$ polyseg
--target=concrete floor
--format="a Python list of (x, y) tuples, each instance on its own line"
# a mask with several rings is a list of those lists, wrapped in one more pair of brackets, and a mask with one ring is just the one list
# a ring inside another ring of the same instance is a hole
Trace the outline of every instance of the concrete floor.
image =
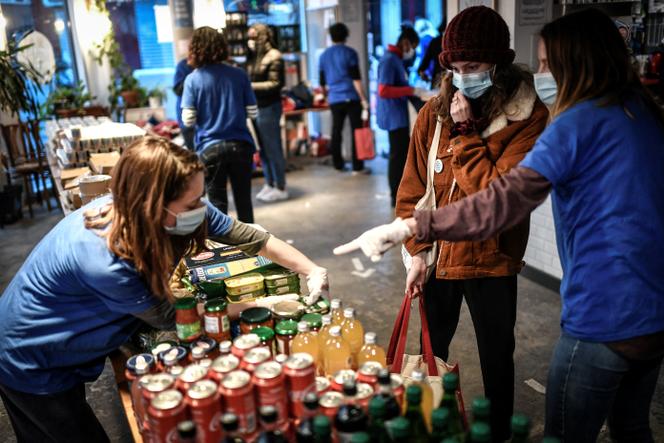
[[(268, 205), (255, 202), (255, 220), (282, 239), (288, 240), (319, 264), (329, 269), (332, 295), (342, 299), (346, 305), (355, 307), (366, 330), (374, 330), (378, 335), (380, 344), (386, 346), (404, 289), (405, 275), (397, 248), (390, 252), (377, 265), (358, 255), (366, 276), (353, 275), (356, 268), (351, 257), (334, 257), (331, 252), (334, 246), (350, 240), (366, 229), (392, 220), (393, 214), (389, 202), (385, 160), (380, 159), (370, 162), (373, 175), (352, 177), (349, 173), (340, 173), (316, 160), (299, 160), (298, 169), (288, 174), (289, 190), (293, 196), (289, 201)], [(517, 326), (515, 410), (529, 415), (533, 423), (533, 441), (540, 441), (543, 431), (544, 395), (535, 388), (545, 384), (548, 363), (553, 346), (558, 336), (560, 304), (558, 295), (529, 280), (519, 277), (519, 294)], [(61, 217), (59, 213), (39, 210), (35, 218), (21, 221), (0, 231), (0, 292), (4, 289), (32, 248)], [(467, 404), (483, 392), (481, 376), (473, 329), (467, 308), (464, 303), (457, 333), (452, 343), (450, 357), (460, 363), (462, 387)], [(88, 386), (88, 399), (113, 442), (132, 441), (122, 412), (109, 365), (99, 379)], [(664, 442), (664, 372), (660, 377), (651, 410), (651, 423), (656, 441)], [(0, 442), (14, 442), (15, 438), (4, 409), (0, 403)], [(414, 316), (409, 341), (409, 352), (417, 352), (417, 329), (419, 322)], [(262, 179), (255, 179), (253, 185), (255, 194), (262, 185)], [(609, 441), (608, 432), (603, 431), (598, 441)]]

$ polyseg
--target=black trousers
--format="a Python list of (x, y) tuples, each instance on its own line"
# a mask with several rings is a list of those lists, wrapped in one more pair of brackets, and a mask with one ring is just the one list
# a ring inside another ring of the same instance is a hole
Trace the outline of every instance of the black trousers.
[(251, 183), (253, 160), (253, 148), (249, 143), (242, 141), (227, 141), (208, 146), (199, 156), (207, 168), (206, 181), (206, 189), (210, 202), (222, 212), (228, 213), (227, 181), (230, 179), (238, 220), (247, 223), (253, 223), (254, 219), (251, 197)]
[(391, 194), (391, 206), (395, 206), (398, 188), (402, 177), (407, 157), (410, 138), (409, 128), (406, 127), (388, 131), (388, 136), (390, 149), (388, 165), (388, 177)]
[(480, 278), (464, 280), (440, 280), (432, 276), (425, 287), (425, 306), (434, 354), (447, 361), (449, 354), (449, 345), (457, 328), (462, 300), (464, 297), (469, 308), (475, 331), (486, 397), (491, 401), (491, 426), (493, 441), (507, 440), (510, 435), (510, 424), (514, 401), (514, 366), (513, 355), (515, 347), (514, 330), (516, 318), (517, 288), (517, 276)]
[[(344, 166), (344, 162), (341, 151), (342, 135), (345, 120), (347, 115), (350, 120), (351, 127), (353, 131), (362, 127), (362, 122), (361, 118), (362, 108), (360, 101), (347, 101), (330, 105), (330, 109), (332, 113), (333, 124), (330, 144), (333, 158), (333, 164), (336, 169), (341, 170)], [(354, 171), (361, 171), (364, 167), (364, 162), (357, 159), (356, 149), (355, 145), (354, 134), (352, 136), (352, 167)]]
[(0, 395), (19, 443), (31, 443), (46, 442), (55, 443), (64, 442), (68, 443), (109, 442), (109, 438), (86, 400), (84, 384), (80, 383), (73, 388), (63, 392), (55, 394), (36, 395), (15, 391), (0, 384)]

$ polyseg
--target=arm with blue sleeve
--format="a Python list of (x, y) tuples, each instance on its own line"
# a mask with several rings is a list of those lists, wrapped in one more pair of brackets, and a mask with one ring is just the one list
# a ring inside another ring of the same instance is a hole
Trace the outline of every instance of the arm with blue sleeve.
[(194, 126), (196, 124), (197, 116), (196, 100), (195, 86), (192, 75), (190, 75), (185, 78), (181, 104), (182, 110), (182, 120), (185, 126), (190, 127)]

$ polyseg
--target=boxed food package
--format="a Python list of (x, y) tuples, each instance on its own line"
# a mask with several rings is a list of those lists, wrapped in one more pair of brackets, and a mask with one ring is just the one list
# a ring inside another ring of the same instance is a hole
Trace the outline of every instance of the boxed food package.
[(60, 179), (64, 189), (70, 189), (75, 186), (76, 180), (77, 178), (90, 172), (90, 170), (87, 166), (85, 167), (66, 169), (61, 170)]
[(103, 153), (91, 153), (89, 161), (90, 168), (97, 174), (105, 174), (107, 175), (111, 173), (113, 168), (118, 161), (120, 157), (119, 153), (115, 151), (111, 152)]
[(251, 257), (247, 255), (238, 248), (234, 246), (224, 246), (211, 249), (185, 259), (185, 263), (189, 272), (192, 283), (224, 279), (260, 269), (268, 266), (272, 264), (270, 260), (262, 256)]
[(111, 177), (108, 175), (89, 175), (91, 176), (82, 177), (79, 181), (79, 186), (81, 194), (87, 196), (92, 196), (104, 194), (108, 192), (110, 185)]

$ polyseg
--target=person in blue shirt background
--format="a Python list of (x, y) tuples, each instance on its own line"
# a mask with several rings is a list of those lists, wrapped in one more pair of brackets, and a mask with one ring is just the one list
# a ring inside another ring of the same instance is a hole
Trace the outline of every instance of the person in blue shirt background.
[(403, 61), (415, 58), (415, 49), (419, 43), (419, 36), (412, 27), (404, 25), (396, 45), (389, 45), (378, 66), (377, 125), (382, 129), (388, 131), (389, 144), (390, 148), (388, 170), (388, 178), (391, 194), (391, 204), (393, 208), (396, 203), (396, 195), (406, 161), (410, 137), (408, 110), (408, 97), (415, 95), (415, 88), (408, 85), (408, 77)]
[(181, 105), (182, 101), (182, 96), (184, 89), (184, 84), (186, 77), (194, 70), (189, 64), (188, 56), (186, 58), (180, 61), (176, 66), (173, 82), (173, 91), (176, 96), (176, 116), (184, 141), (184, 146), (191, 150), (194, 150), (194, 144), (195, 128), (184, 125), (182, 118), (182, 109)]
[(145, 322), (159, 329), (174, 328), (174, 314), (169, 277), (183, 254), (204, 248), (204, 240), (209, 236), (225, 243), (238, 245), (248, 254), (259, 254), (307, 276), (310, 293), (307, 302), (311, 303), (327, 291), (327, 273), (296, 249), (269, 234), (234, 220), (203, 200), (205, 167), (195, 154), (162, 138), (146, 137), (127, 148), (114, 169), (110, 196), (96, 200), (66, 217), (40, 241), (0, 297), (0, 395), (19, 441), (94, 442), (109, 440), (85, 398), (84, 383), (95, 380), (102, 372), (106, 356), (126, 341)]
[[(368, 112), (369, 106), (364, 93), (361, 79), (358, 56), (356, 51), (345, 44), (349, 34), (347, 26), (342, 23), (335, 23), (329, 27), (329, 32), (333, 45), (325, 50), (321, 55), (319, 61), (319, 74), (320, 84), (325, 90), (332, 115), (333, 123), (330, 145), (332, 153), (334, 168), (340, 171), (344, 170), (344, 161), (341, 153), (342, 135), (344, 123), (347, 115), (350, 120), (352, 130), (362, 127), (362, 120), (368, 120)], [(352, 143), (352, 169), (354, 173), (369, 172), (364, 167), (363, 161), (357, 159), (354, 137)]]
[(246, 223), (253, 223), (253, 208), (251, 198), (251, 179), (253, 164), (254, 143), (246, 122), (247, 118), (255, 119), (257, 115), (256, 99), (248, 77), (244, 71), (224, 63), (228, 56), (228, 49), (225, 37), (211, 27), (201, 27), (194, 31), (190, 48), (189, 62), (195, 69), (185, 80), (182, 102), (182, 119), (185, 125), (196, 128), (195, 148), (207, 168), (206, 187), (210, 202), (224, 213), (228, 213), (227, 181), (231, 183), (238, 219)]

